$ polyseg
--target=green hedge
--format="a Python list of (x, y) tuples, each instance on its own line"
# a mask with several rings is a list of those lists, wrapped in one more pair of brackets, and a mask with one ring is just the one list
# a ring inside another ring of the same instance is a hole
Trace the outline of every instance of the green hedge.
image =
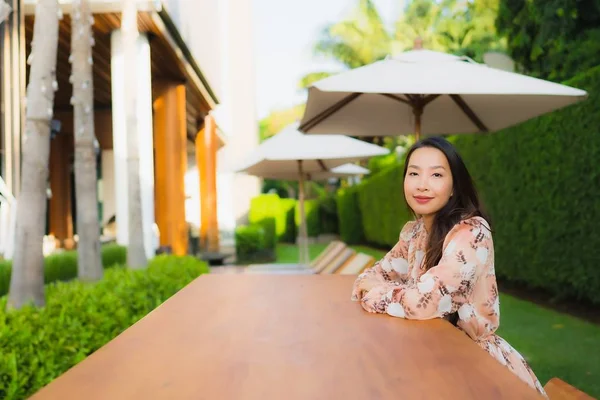
[(275, 218), (271, 217), (266, 217), (251, 225), (261, 226), (264, 232), (264, 247), (269, 250), (274, 251), (276, 247), (277, 243), (276, 222)]
[(414, 218), (405, 201), (403, 190), (403, 163), (388, 168), (376, 175), (372, 176), (358, 186), (358, 197), (364, 231), (364, 236), (367, 242), (378, 245), (393, 246), (397, 243), (401, 229), (406, 222)]
[(249, 226), (243, 225), (237, 227), (235, 231), (236, 259), (238, 263), (243, 263), (248, 261), (252, 261), (252, 259), (255, 255), (264, 251), (265, 249), (265, 236), (264, 229), (258, 225), (251, 225)]
[(600, 66), (569, 81), (568, 85), (587, 90), (590, 96), (586, 101), (500, 132), (484, 135), (464, 135), (456, 137), (455, 141), (469, 168), (495, 224), (494, 236), (497, 274), (501, 278), (549, 291), (559, 298), (574, 297), (600, 304), (600, 209), (598, 203), (600, 189)]
[(279, 241), (289, 243), (295, 243), (296, 236), (295, 213), (296, 205), (297, 201), (295, 199), (287, 198), (280, 198), (280, 213), (277, 219), (277, 230)]
[[(54, 254), (45, 257), (44, 262), (44, 269), (45, 283), (51, 283), (57, 281), (67, 281), (76, 278), (78, 274), (78, 268), (77, 251), (73, 250)], [(115, 265), (122, 265), (126, 263), (127, 255), (126, 247), (114, 244), (109, 244), (101, 247), (101, 252), (102, 264), (106, 269)], [(3, 260), (0, 263), (0, 296), (7, 294), (10, 286), (11, 266), (11, 261)]]
[[(317, 237), (321, 233), (320, 208), (320, 201), (321, 200), (317, 199), (304, 200), (304, 210), (306, 218), (307, 231), (308, 237)], [(296, 208), (295, 219), (298, 233), (300, 229), (300, 209), (299, 204)]]
[(260, 223), (264, 218), (274, 218), (276, 225), (276, 238), (280, 241), (292, 242), (295, 241), (294, 209), (296, 201), (293, 199), (282, 199), (276, 194), (263, 194), (252, 198), (249, 213), (249, 222), (252, 224)]
[[(242, 264), (262, 262), (273, 262), (275, 258), (275, 253), (274, 248), (268, 247), (265, 230), (266, 224), (239, 225), (235, 231), (236, 260), (238, 264)], [(266, 219), (262, 221), (269, 221), (273, 222), (273, 219)]]
[(319, 228), (321, 234), (339, 234), (338, 213), (337, 208), (336, 197), (332, 195), (323, 195), (319, 200), (319, 206), (320, 230)]
[(93, 284), (76, 281), (55, 283), (48, 286), (46, 293), (46, 307), (39, 309), (25, 307), (18, 311), (5, 312), (6, 297), (0, 299), (0, 398), (9, 400), (26, 398), (82, 360), (143, 317), (201, 274), (209, 272), (207, 265), (193, 257), (179, 257), (162, 255), (150, 260), (148, 269), (135, 271), (122, 268), (107, 269), (104, 279)]
[(339, 231), (341, 239), (348, 244), (360, 244), (364, 242), (364, 238), (361, 211), (358, 198), (358, 187), (349, 187), (339, 191), (336, 199), (337, 204)]

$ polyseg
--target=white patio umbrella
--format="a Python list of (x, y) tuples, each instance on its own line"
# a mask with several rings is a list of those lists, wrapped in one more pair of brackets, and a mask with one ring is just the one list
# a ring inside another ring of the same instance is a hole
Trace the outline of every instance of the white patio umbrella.
[(331, 135), (309, 136), (298, 131), (298, 124), (294, 123), (288, 126), (273, 137), (265, 141), (259, 145), (237, 171), (256, 176), (277, 179), (297, 179), (299, 183), (299, 195), (301, 263), (309, 264), (306, 222), (304, 208), (304, 182), (308, 176), (326, 173), (332, 169), (346, 164), (376, 156), (388, 154), (389, 150), (379, 146), (341, 135)]
[[(309, 173), (305, 173), (304, 178), (307, 181), (315, 181), (326, 180), (332, 178), (337, 178), (352, 177), (360, 175), (365, 175), (370, 173), (370, 170), (359, 165), (351, 163), (347, 163), (324, 171)], [(260, 177), (264, 178), (280, 180), (286, 180), (297, 181), (300, 177), (297, 170), (293, 171), (289, 171), (286, 173), (280, 173), (277, 171), (266, 172)]]
[(583, 90), (515, 73), (492, 68), (463, 57), (426, 50), (412, 50), (390, 58), (326, 78), (315, 83), (309, 89), (307, 104), (299, 129), (303, 132), (313, 134), (328, 134), (341, 133), (351, 136), (392, 136), (415, 133), (418, 140), (419, 134), (450, 134), (488, 132), (505, 128), (585, 99), (588, 94)]
[(348, 163), (332, 169), (326, 172), (322, 172), (314, 173), (308, 177), (312, 180), (325, 180), (331, 178), (339, 178), (352, 177), (360, 175), (366, 175), (370, 173), (368, 169), (356, 164)]

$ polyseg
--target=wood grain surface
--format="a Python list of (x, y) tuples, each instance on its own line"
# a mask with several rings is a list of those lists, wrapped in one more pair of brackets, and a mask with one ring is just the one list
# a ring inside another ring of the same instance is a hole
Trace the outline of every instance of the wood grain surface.
[(444, 320), (412, 321), (368, 313), (350, 299), (353, 276), (325, 275), (234, 275), (217, 274), (201, 276), (139, 322), (37, 393), (32, 399), (104, 399), (445, 399), (532, 399), (541, 397), (456, 328)]

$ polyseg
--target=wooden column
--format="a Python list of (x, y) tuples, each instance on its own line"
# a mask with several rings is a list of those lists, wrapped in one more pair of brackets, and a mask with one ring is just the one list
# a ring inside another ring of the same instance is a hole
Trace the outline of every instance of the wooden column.
[(219, 236), (217, 212), (217, 192), (216, 169), (217, 150), (218, 150), (216, 130), (216, 124), (214, 118), (210, 115), (206, 117), (206, 127), (207, 157), (206, 161), (207, 167), (207, 199), (209, 211), (208, 216), (207, 247), (209, 252), (219, 252)]
[(200, 232), (200, 238), (202, 249), (211, 252), (219, 252), (219, 235), (217, 213), (217, 196), (216, 173), (216, 153), (218, 149), (216, 130), (216, 124), (213, 117), (209, 115), (205, 119), (205, 123), (203, 128), (198, 134), (196, 138), (196, 159), (200, 182), (200, 207), (201, 211)]
[(160, 234), (160, 246), (169, 246), (176, 255), (187, 255), (188, 243), (188, 231), (185, 216), (185, 187), (184, 178), (187, 167), (186, 100), (185, 86), (181, 84), (164, 83), (158, 85), (157, 94), (154, 104), (154, 140), (155, 162), (155, 216)]
[(206, 153), (207, 153), (205, 135), (206, 137), (206, 124), (198, 133), (195, 140), (195, 149), (196, 163), (198, 171), (200, 194), (200, 231), (199, 244), (202, 251), (206, 251), (208, 226), (208, 215), (210, 211), (208, 207), (209, 204), (207, 200), (207, 181), (206, 176), (207, 172)]
[(64, 133), (60, 133), (51, 141), (50, 164), (50, 186), (52, 194), (49, 204), (49, 209), (48, 211), (50, 215), (49, 232), (55, 236), (60, 242), (61, 246), (71, 247), (73, 235), (73, 222), (71, 196), (70, 157), (72, 153), (72, 145), (73, 137)]

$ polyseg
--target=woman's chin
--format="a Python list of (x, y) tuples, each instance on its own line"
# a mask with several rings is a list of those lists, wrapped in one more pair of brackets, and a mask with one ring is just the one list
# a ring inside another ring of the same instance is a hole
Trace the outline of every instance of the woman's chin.
[(417, 203), (418, 204), (414, 204), (410, 205), (410, 207), (416, 215), (423, 217), (434, 214), (435, 212), (435, 207), (428, 206), (424, 205), (421, 205)]

